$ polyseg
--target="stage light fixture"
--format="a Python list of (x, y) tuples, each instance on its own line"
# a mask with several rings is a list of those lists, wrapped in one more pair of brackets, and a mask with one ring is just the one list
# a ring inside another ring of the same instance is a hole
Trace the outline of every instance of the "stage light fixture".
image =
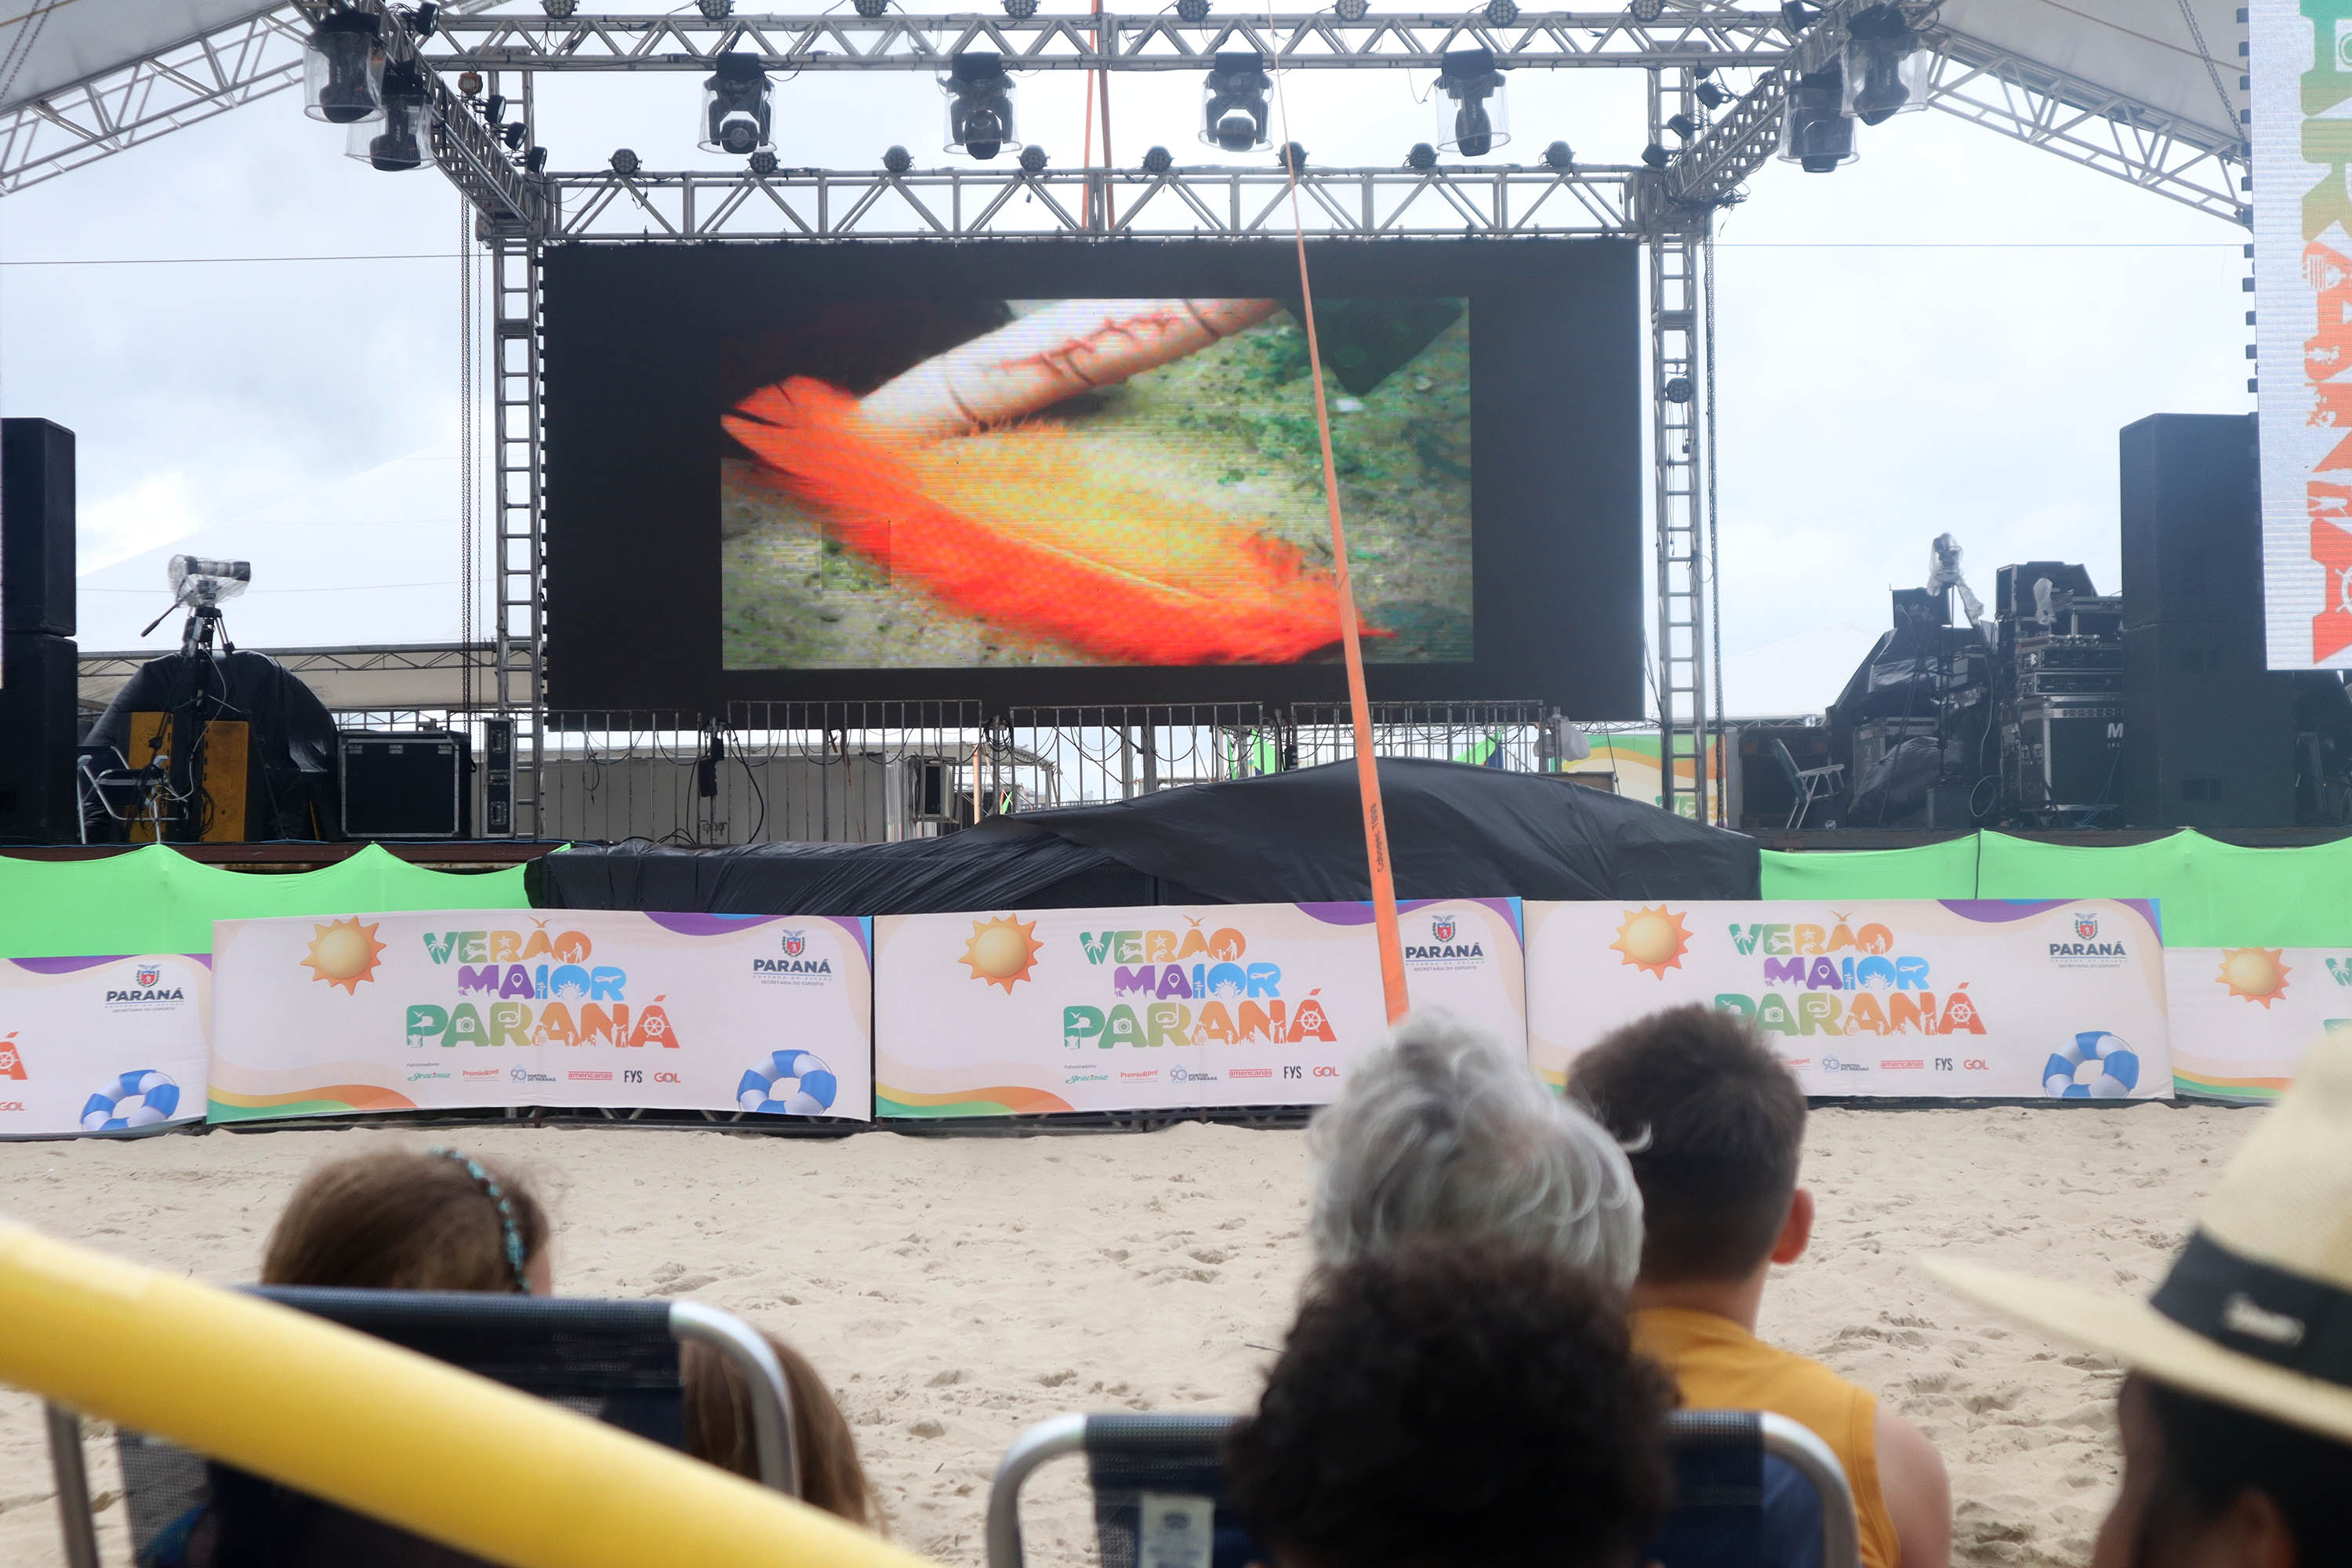
[(469, 69), (461, 73), (457, 79), (457, 91), (462, 98), (472, 100), (478, 98), (484, 87), (484, 79), (478, 72)]
[(1417, 142), (1409, 150), (1405, 160), (1408, 166), (1418, 172), (1426, 172), (1435, 167), (1438, 161), (1438, 154), (1434, 147), (1427, 142)]
[(509, 152), (517, 152), (520, 150), (528, 132), (527, 128), (520, 121), (504, 124), (499, 129), (499, 135)]
[(1701, 105), (1710, 110), (1719, 108), (1730, 96), (1719, 86), (1711, 80), (1700, 80), (1695, 89), (1695, 97)]
[(700, 146), (706, 150), (743, 157), (771, 140), (772, 87), (756, 56), (746, 52), (722, 52), (716, 58), (716, 71), (704, 83)]
[(1496, 27), (1507, 27), (1515, 23), (1519, 15), (1519, 8), (1515, 0), (1486, 0), (1480, 12), (1487, 25)]
[(577, 0), (541, 0), (543, 12), (552, 19), (570, 19), (577, 11)]
[(877, 19), (886, 15), (889, 8), (889, 0), (853, 0), (853, 7), (856, 15), (865, 19)]
[(1670, 155), (1661, 143), (1652, 142), (1643, 149), (1640, 154), (1642, 162), (1650, 168), (1663, 171), (1670, 162)]
[(1820, 18), (1821, 7), (1806, 4), (1801, 0), (1783, 0), (1780, 8), (1784, 28), (1792, 35), (1801, 34)]
[(1778, 155), (1781, 160), (1799, 163), (1806, 173), (1826, 173), (1855, 159), (1853, 120), (1843, 113), (1843, 73), (1833, 61), (1829, 69), (1800, 75), (1788, 91)]
[(1897, 113), (1923, 110), (1926, 107), (1925, 81), (1927, 57), (1899, 7), (1890, 3), (1866, 6), (1850, 17), (1843, 58), (1845, 85), (1844, 111), (1874, 126)]
[(524, 153), (522, 159), (523, 167), (528, 174), (537, 175), (543, 173), (548, 158), (547, 149), (540, 145), (532, 145)]
[(1687, 140), (1697, 134), (1698, 123), (1689, 115), (1678, 112), (1666, 121), (1666, 128), (1682, 139)]
[(383, 172), (403, 172), (417, 168), (425, 161), (430, 132), (430, 111), (426, 82), (416, 66), (404, 63), (388, 66), (382, 78), (381, 91), (383, 111), (381, 121), (356, 121), (350, 126), (345, 153)]
[(1569, 142), (1556, 140), (1549, 144), (1544, 151), (1542, 156), (1544, 163), (1556, 172), (1565, 173), (1573, 167), (1573, 153)]
[(615, 150), (610, 156), (609, 166), (615, 174), (625, 177), (635, 174), (641, 168), (641, 161), (634, 150), (625, 147)]
[(1042, 173), (1047, 166), (1048, 155), (1041, 146), (1032, 144), (1023, 148), (1019, 157), (1019, 164), (1024, 172), (1033, 174)]
[(696, 0), (697, 7), (700, 15), (708, 21), (716, 22), (724, 19), (731, 14), (733, 7), (733, 0)]
[(904, 146), (893, 145), (886, 150), (882, 161), (884, 168), (892, 174), (903, 174), (912, 167), (912, 157)]
[(436, 30), (439, 5), (434, 0), (425, 0), (403, 15), (415, 37), (419, 41), (429, 39)]
[(1438, 147), (1472, 158), (1483, 157), (1509, 141), (1507, 95), (1504, 78), (1492, 49), (1481, 47), (1444, 51), (1435, 91), (1430, 97), (1435, 114)]
[(502, 121), (507, 100), (501, 94), (492, 93), (483, 101), (482, 111), (486, 121), (495, 127)]
[(1675, 405), (1687, 405), (1693, 400), (1695, 394), (1693, 384), (1688, 378), (1677, 376), (1668, 379), (1663, 389), (1665, 400)]
[(1631, 0), (1628, 9), (1633, 20), (1644, 25), (1654, 24), (1662, 18), (1664, 9), (1664, 0)]
[(1269, 115), (1266, 95), (1273, 86), (1261, 52), (1255, 50), (1219, 51), (1204, 83), (1203, 125), (1199, 140), (1228, 153), (1245, 153), (1267, 144)]
[(1302, 143), (1294, 141), (1286, 143), (1277, 154), (1277, 164), (1287, 172), (1295, 174), (1303, 172), (1307, 165), (1307, 152)]
[(960, 151), (977, 160), (993, 159), (1005, 146), (1019, 146), (1013, 99), (1013, 84), (1000, 57), (995, 51), (969, 49), (952, 56), (949, 74), (939, 80), (948, 96), (948, 150)]
[(1035, 16), (1038, 10), (1038, 0), (1002, 0), (1003, 12), (1010, 17), (1016, 20), (1026, 20)]
[(381, 86), (386, 60), (381, 44), (381, 20), (374, 15), (338, 11), (323, 18), (304, 45), (306, 113), (315, 120), (345, 125), (376, 120), (383, 112)]
[(1211, 15), (1212, 8), (1211, 0), (1176, 0), (1175, 8), (1179, 19), (1188, 25), (1198, 26), (1206, 22)]
[(1146, 150), (1140, 164), (1147, 174), (1156, 175), (1165, 174), (1173, 165), (1172, 155), (1165, 146), (1154, 145)]
[(1337, 0), (1334, 7), (1335, 13), (1341, 20), (1352, 23), (1360, 22), (1368, 16), (1370, 7), (1369, 0)]
[(779, 165), (778, 158), (772, 149), (763, 147), (754, 152), (750, 157), (749, 167), (751, 174), (764, 179), (775, 174)]

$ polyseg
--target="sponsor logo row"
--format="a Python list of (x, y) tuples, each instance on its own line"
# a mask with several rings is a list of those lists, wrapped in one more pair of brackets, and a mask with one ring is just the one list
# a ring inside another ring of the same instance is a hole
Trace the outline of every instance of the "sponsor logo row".
[[(1880, 1058), (1874, 1064), (1878, 1071), (1989, 1072), (1990, 1062), (1982, 1058)], [(1814, 1058), (1781, 1058), (1783, 1065), (1793, 1069), (1803, 1069), (1818, 1066), (1820, 1070), (1832, 1072), (1865, 1072), (1874, 1069), (1871, 1062), (1848, 1060), (1833, 1055), (1823, 1055), (1816, 1064)]]

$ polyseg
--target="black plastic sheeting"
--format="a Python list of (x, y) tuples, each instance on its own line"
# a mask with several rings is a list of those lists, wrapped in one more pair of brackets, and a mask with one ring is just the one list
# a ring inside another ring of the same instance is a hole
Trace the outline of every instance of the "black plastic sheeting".
[[(1265, 903), (1367, 900), (1370, 894), (1353, 762), (1250, 779), (1174, 789), (1120, 803), (1020, 814), (944, 837), (882, 845), (772, 844), (703, 852), (636, 843), (560, 850), (531, 864), (527, 876), (536, 906), (735, 913), (870, 915), (1021, 908), (1080, 908), (1172, 903)], [(1519, 773), (1426, 760), (1382, 759), (1380, 771), (1398, 896), (1406, 899), (1514, 896), (1539, 900), (1741, 900), (1759, 897), (1760, 854), (1753, 839), (1549, 775)]]
[(332, 714), (299, 678), (266, 654), (239, 648), (189, 656), (170, 653), (150, 659), (132, 673), (92, 729), (84, 745), (129, 752), (132, 715), (142, 712), (176, 713), (194, 706), (206, 721), (245, 721), (260, 797), (248, 799), (248, 818), (236, 837), (260, 839), (311, 839), (340, 837), (337, 793), (338, 736)]

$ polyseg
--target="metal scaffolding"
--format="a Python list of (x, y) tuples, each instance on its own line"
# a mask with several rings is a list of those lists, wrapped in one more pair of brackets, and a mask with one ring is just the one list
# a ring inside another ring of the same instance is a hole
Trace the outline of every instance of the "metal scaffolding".
[[(1647, 72), (1649, 150), (1643, 165), (1307, 169), (1299, 179), (1308, 228), (1320, 237), (1546, 237), (1632, 238), (1647, 250), (1655, 634), (1651, 660), (1666, 805), (1706, 816), (1720, 713), (1713, 493), (1712, 268), (1706, 263), (1713, 217), (1773, 152), (1791, 75), (1826, 64), (1860, 0), (1837, 0), (1795, 33), (1781, 8), (1743, 9), (1730, 0), (1667, 0), (1646, 24), (1627, 9), (1521, 14), (1507, 0), (1466, 13), (1342, 17), (1332, 11), (1186, 23), (1171, 12), (1053, 16), (774, 15), (617, 16), (481, 14), (494, 0), (451, 0), (428, 37), (383, 0), (338, 0), (383, 17), (388, 55), (423, 67), (431, 100), (434, 158), (472, 205), (490, 263), (495, 710), (515, 727), (515, 833), (540, 834), (546, 749), (540, 264), (545, 245), (597, 242), (1264, 236), (1286, 229), (1288, 175), (1279, 168), (675, 171), (546, 173), (448, 80), (478, 71), (518, 106), (529, 143), (530, 84), (539, 71), (708, 72), (721, 50), (751, 52), (771, 71), (936, 71), (960, 49), (994, 49), (1020, 70), (1199, 71), (1219, 49), (1255, 49), (1282, 69), (1434, 69), (1448, 48), (1489, 47), (1503, 69), (1633, 68)], [(2244, 142), (1951, 30), (1929, 26), (1930, 105), (2199, 209), (2243, 224)], [(337, 0), (301, 0), (61, 88), (0, 115), (0, 195), (294, 84), (310, 26)], [(1747, 91), (1707, 111), (1697, 84), (1727, 69), (1758, 72)]]

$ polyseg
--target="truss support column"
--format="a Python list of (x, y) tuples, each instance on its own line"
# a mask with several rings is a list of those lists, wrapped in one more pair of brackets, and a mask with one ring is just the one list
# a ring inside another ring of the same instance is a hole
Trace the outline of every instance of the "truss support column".
[(493, 574), (496, 700), (500, 715), (518, 720), (514, 761), (514, 832), (531, 837), (544, 837), (541, 786), (545, 721), (542, 606), (543, 565), (539, 246), (527, 237), (494, 236), (490, 242), (492, 296), (492, 497), (496, 538)]
[[(1705, 209), (1654, 210), (1646, 247), (1650, 339), (1655, 617), (1654, 699), (1659, 709), (1661, 805), (1703, 822), (1709, 820), (1712, 721), (1709, 696), (1713, 584), (1708, 569), (1712, 524), (1708, 497), (1712, 458), (1701, 399), (1707, 387), (1705, 292), (1711, 286), (1702, 264), (1708, 215)], [(1650, 97), (1652, 139), (1664, 140), (1667, 93), (1660, 73), (1653, 72)], [(1677, 72), (1677, 112), (1695, 110), (1688, 73)], [(1688, 805), (1677, 769), (1689, 765)]]

